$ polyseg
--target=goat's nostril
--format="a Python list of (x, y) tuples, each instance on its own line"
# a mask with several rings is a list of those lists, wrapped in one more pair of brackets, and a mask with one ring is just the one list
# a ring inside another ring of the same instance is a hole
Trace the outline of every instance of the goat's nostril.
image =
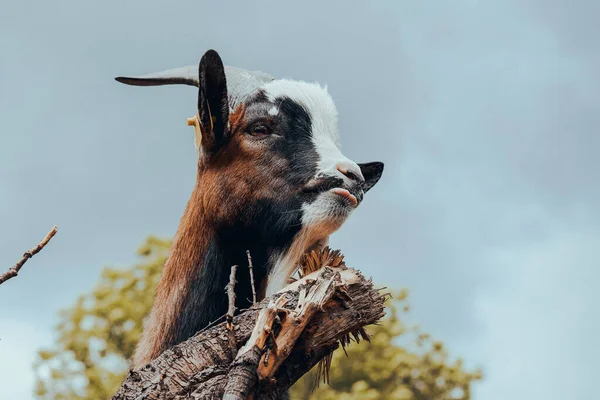
[(350, 179), (359, 183), (364, 183), (364, 178), (360, 169), (359, 165), (354, 165), (350, 163), (345, 162), (336, 164), (336, 169), (345, 176)]
[(354, 173), (350, 171), (347, 171), (345, 175), (349, 178), (356, 181), (361, 181), (361, 178), (360, 178)]

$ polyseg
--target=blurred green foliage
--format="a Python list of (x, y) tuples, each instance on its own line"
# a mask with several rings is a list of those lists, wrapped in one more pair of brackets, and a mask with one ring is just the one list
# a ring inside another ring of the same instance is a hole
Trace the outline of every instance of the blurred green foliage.
[(481, 371), (468, 372), (460, 360), (451, 361), (443, 343), (431, 339), (428, 334), (421, 333), (417, 327), (410, 328), (404, 325), (399, 317), (399, 312), (408, 312), (407, 290), (397, 292), (387, 304), (387, 315), (381, 324), (369, 327), (370, 342), (351, 343), (346, 349), (347, 356), (342, 349), (334, 353), (330, 371), (330, 385), (321, 383), (315, 388), (318, 379), (316, 367), (292, 387), (291, 394), (293, 399), (330, 400), (423, 400), (427, 399), (446, 400), (467, 400), (471, 398), (471, 383), (482, 378)]
[(60, 321), (56, 328), (57, 338), (54, 348), (39, 351), (37, 360), (34, 366), (36, 373), (36, 395), (41, 399), (87, 399), (94, 400), (110, 398), (116, 391), (128, 370), (128, 360), (132, 355), (142, 332), (142, 321), (149, 312), (162, 267), (167, 257), (171, 242), (150, 236), (137, 252), (142, 260), (131, 269), (104, 268), (99, 284), (90, 292), (78, 298), (71, 308), (59, 312)]
[[(40, 350), (34, 368), (36, 375), (35, 395), (40, 399), (72, 400), (85, 399), (95, 400), (111, 398), (128, 371), (128, 362), (141, 335), (143, 320), (150, 310), (155, 288), (172, 242), (150, 236), (138, 251), (140, 262), (128, 269), (104, 268), (99, 284), (90, 292), (80, 297), (71, 308), (61, 311), (56, 329), (56, 342), (52, 348)], [(341, 349), (335, 352), (330, 373), (331, 386), (322, 384), (315, 389), (316, 371), (311, 371), (292, 388), (292, 399), (340, 399), (344, 400), (395, 399), (419, 400), (426, 399), (470, 399), (471, 382), (482, 378), (479, 371), (467, 372), (460, 360), (451, 362), (442, 343), (434, 341), (414, 328), (407, 328), (401, 321), (399, 313), (408, 311), (405, 291), (396, 294), (389, 304), (388, 315), (380, 325), (369, 327), (371, 342), (354, 343), (347, 347), (348, 358)]]

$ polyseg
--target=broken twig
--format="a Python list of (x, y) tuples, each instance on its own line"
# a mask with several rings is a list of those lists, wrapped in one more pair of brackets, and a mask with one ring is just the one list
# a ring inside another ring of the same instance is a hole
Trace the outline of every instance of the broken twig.
[(229, 282), (225, 288), (227, 292), (229, 303), (228, 307), (228, 311), (226, 315), (227, 327), (229, 330), (233, 330), (233, 319), (235, 311), (235, 301), (236, 297), (235, 293), (236, 275), (237, 265), (231, 266), (231, 270)]
[(10, 279), (17, 276), (20, 270), (27, 260), (31, 258), (45, 247), (47, 244), (57, 232), (58, 229), (56, 225), (55, 225), (39, 244), (35, 247), (25, 252), (20, 260), (11, 268), (6, 272), (0, 276), (0, 284), (1, 284)]
[(253, 305), (256, 305), (256, 295), (254, 279), (253, 270), (253, 265), (251, 255), (249, 250), (246, 251), (246, 252), (248, 260), (248, 265), (250, 277), (252, 291), (253, 299)]

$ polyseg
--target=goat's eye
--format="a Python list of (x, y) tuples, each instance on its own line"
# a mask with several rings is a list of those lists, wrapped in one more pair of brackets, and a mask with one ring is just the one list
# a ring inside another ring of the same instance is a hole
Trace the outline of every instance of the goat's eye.
[(269, 127), (264, 123), (257, 123), (250, 127), (249, 134), (257, 136), (264, 135), (268, 135), (270, 132)]

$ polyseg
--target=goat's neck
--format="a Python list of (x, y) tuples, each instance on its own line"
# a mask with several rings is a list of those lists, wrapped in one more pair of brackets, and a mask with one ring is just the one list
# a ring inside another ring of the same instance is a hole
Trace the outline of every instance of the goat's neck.
[(134, 358), (134, 367), (139, 368), (152, 360), (169, 347), (187, 339), (198, 331), (225, 314), (227, 307), (227, 299), (224, 289), (227, 283), (232, 265), (239, 265), (237, 276), (236, 293), (236, 307), (247, 308), (252, 302), (252, 290), (250, 282), (246, 250), (250, 250), (254, 266), (253, 272), (259, 298), (264, 295), (267, 272), (273, 269), (275, 263), (289, 263), (290, 257), (283, 257), (287, 252), (277, 243), (269, 244), (256, 237), (255, 232), (231, 228), (215, 228), (205, 212), (202, 200), (202, 187), (197, 184), (187, 205), (172, 246), (170, 254), (165, 264), (152, 309), (147, 321)]

